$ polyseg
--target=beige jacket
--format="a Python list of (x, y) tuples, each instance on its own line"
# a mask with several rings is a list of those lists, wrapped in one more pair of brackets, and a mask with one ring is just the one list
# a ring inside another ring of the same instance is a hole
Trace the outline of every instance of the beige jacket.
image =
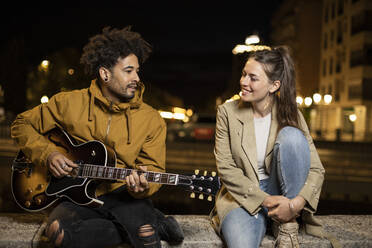
[[(219, 106), (217, 113), (215, 154), (218, 172), (223, 182), (222, 188), (216, 198), (215, 208), (211, 212), (212, 223), (219, 233), (221, 223), (225, 216), (232, 210), (239, 207), (243, 207), (252, 215), (257, 214), (261, 209), (261, 204), (268, 194), (263, 191), (259, 188), (259, 184), (257, 160), (253, 113), (251, 105), (238, 101), (232, 101)], [(309, 175), (304, 186), (299, 194), (305, 199), (307, 203), (302, 215), (305, 224), (305, 228), (308, 233), (318, 236), (323, 236), (320, 223), (316, 221), (313, 215), (317, 208), (325, 171), (322, 165), (305, 121), (301, 113), (299, 111), (301, 128), (304, 132), (309, 144), (311, 155), (311, 163)], [(266, 153), (265, 164), (267, 173), (269, 173), (277, 133), (278, 123), (276, 119), (276, 105), (274, 105), (272, 112), (272, 118)]]

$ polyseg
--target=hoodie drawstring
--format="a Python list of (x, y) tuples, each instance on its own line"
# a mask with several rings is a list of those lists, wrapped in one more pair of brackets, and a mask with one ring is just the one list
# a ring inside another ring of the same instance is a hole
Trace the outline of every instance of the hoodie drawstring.
[(89, 113), (88, 117), (88, 121), (92, 121), (93, 119), (93, 115), (94, 101), (94, 97), (95, 96), (91, 95), (90, 100)]
[(127, 120), (127, 127), (128, 133), (127, 144), (131, 144), (132, 136), (131, 125), (132, 127), (132, 119), (131, 114), (130, 107), (128, 107), (125, 112), (125, 113)]

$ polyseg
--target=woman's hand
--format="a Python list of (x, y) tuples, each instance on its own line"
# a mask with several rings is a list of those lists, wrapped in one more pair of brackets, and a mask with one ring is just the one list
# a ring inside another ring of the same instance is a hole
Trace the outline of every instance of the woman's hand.
[(286, 197), (282, 196), (267, 196), (262, 204), (262, 205), (268, 209), (268, 216), (272, 218), (274, 220), (281, 223), (285, 223), (290, 221), (297, 217), (299, 212), (302, 210), (305, 204), (305, 200), (300, 196), (298, 196), (291, 200)]
[[(144, 175), (145, 174), (141, 174), (140, 177), (137, 172), (134, 169), (130, 175), (126, 177), (126, 182), (128, 186), (129, 187), (127, 187), (129, 191), (137, 193), (138, 192), (142, 192), (148, 189), (149, 188), (149, 184)], [(145, 166), (139, 166), (140, 170), (143, 171), (147, 171), (147, 167)]]

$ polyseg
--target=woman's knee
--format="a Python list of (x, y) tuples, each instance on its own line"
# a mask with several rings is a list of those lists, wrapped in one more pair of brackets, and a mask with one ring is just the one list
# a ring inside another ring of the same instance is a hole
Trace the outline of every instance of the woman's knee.
[(282, 128), (279, 132), (276, 140), (276, 144), (280, 144), (280, 147), (286, 149), (284, 148), (289, 148), (297, 150), (300, 149), (308, 149), (308, 144), (307, 140), (305, 136), (301, 130), (297, 128), (289, 126)]

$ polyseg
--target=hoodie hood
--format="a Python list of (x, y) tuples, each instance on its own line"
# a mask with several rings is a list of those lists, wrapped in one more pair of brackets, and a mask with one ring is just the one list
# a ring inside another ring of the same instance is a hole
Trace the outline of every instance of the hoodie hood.
[(88, 120), (91, 121), (93, 120), (94, 107), (100, 107), (109, 112), (114, 113), (121, 113), (125, 114), (127, 120), (128, 138), (127, 143), (130, 144), (132, 135), (132, 124), (131, 109), (138, 109), (141, 105), (143, 103), (143, 99), (142, 99), (145, 88), (144, 84), (141, 82), (137, 82), (137, 89), (133, 98), (129, 102), (115, 103), (112, 102), (104, 96), (97, 80), (92, 80), (89, 90), (90, 94), (89, 115)]
[(143, 101), (142, 99), (145, 88), (144, 84), (141, 82), (137, 83), (137, 89), (134, 96), (129, 102), (115, 103), (112, 102), (104, 96), (97, 80), (92, 80), (89, 90), (89, 91), (91, 95), (91, 101), (94, 101), (96, 98), (100, 103), (99, 105), (113, 112), (121, 112), (126, 111), (127, 108), (139, 108)]

